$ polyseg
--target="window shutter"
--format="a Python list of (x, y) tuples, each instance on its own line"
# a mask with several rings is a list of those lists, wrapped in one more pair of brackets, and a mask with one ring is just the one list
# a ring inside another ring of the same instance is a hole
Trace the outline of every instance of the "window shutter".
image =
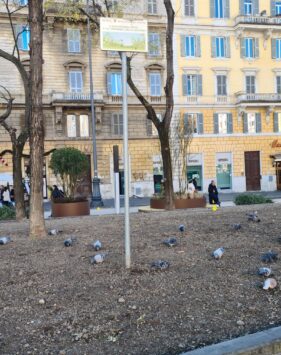
[(244, 0), (240, 0), (240, 15), (244, 15), (245, 14), (244, 11)]
[(197, 94), (198, 96), (202, 96), (202, 75), (198, 75), (196, 76), (197, 80)]
[(203, 134), (204, 132), (203, 114), (202, 113), (198, 113), (200, 114), (197, 114), (197, 130), (198, 134)]
[(230, 58), (230, 37), (225, 37), (225, 54), (226, 58)]
[(210, 17), (213, 18), (215, 17), (215, 0), (210, 0)]
[(244, 114), (243, 117), (243, 131), (244, 133), (248, 133), (248, 118), (247, 114)]
[(212, 57), (216, 57), (216, 37), (211, 37), (211, 55)]
[(260, 113), (256, 113), (256, 133), (260, 133), (261, 131), (261, 115)]
[(253, 0), (253, 15), (259, 15), (259, 0)]
[(256, 38), (254, 40), (254, 56), (255, 58), (259, 58), (259, 40), (260, 39)]
[(216, 113), (215, 112), (213, 117), (214, 121), (214, 134), (218, 134), (219, 132), (219, 127), (218, 118), (218, 114)]
[(278, 117), (278, 113), (276, 112), (274, 112), (274, 123), (273, 121), (274, 125), (274, 132), (279, 132)]
[(186, 37), (183, 35), (181, 35), (181, 57), (185, 57), (186, 55)]
[(188, 89), (187, 80), (187, 76), (188, 75), (184, 74), (182, 76), (182, 84), (183, 96), (187, 96), (188, 94)]
[(107, 74), (107, 89), (108, 95), (112, 95), (112, 91), (111, 80), (111, 74), (109, 71)]
[(276, 4), (275, 0), (271, 0), (271, 16), (276, 16)]
[(241, 58), (245, 58), (246, 54), (245, 40), (246, 39), (242, 38), (240, 40), (240, 52)]
[(271, 47), (272, 59), (276, 59), (276, 39), (271, 39)]
[(233, 122), (232, 115), (233, 114), (229, 113), (227, 115), (227, 132), (228, 134), (232, 134), (233, 132)]
[(200, 36), (196, 36), (196, 57), (201, 57), (201, 45)]
[(195, 16), (195, 10), (194, 1), (196, 0), (189, 0), (189, 16)]
[(229, 0), (225, 0), (224, 5), (224, 18), (228, 18), (230, 17), (230, 13)]

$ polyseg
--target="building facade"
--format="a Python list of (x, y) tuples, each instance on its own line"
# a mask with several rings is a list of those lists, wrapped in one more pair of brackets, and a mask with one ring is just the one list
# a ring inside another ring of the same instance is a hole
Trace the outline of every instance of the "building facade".
[[(172, 129), (176, 127), (179, 119), (194, 133), (187, 157), (187, 178), (196, 177), (198, 187), (206, 192), (211, 179), (215, 179), (220, 191), (274, 190), (281, 188), (281, 1), (261, 0), (173, 0), (175, 12), (174, 56), (175, 82), (174, 88), (175, 106)], [(44, 60), (43, 77), (44, 87), (45, 151), (66, 146), (74, 146), (88, 155), (92, 167), (81, 182), (80, 193), (90, 193), (93, 173), (93, 156), (89, 85), (89, 73), (86, 25), (84, 21), (69, 22), (54, 10), (48, 8), (44, 30)], [(123, 131), (122, 111), (121, 62), (117, 53), (100, 51), (98, 34), (93, 36), (93, 56), (98, 171), (101, 181), (102, 198), (114, 197), (113, 146), (118, 144), (120, 155), (120, 191), (123, 191), (122, 135)], [(149, 53), (136, 55), (132, 62), (132, 72), (135, 83), (148, 100), (153, 103), (160, 118), (165, 109), (164, 85), (165, 81), (165, 33), (166, 17), (163, 0), (146, 0), (129, 5), (123, 16), (132, 19), (147, 19), (149, 24)], [(162, 177), (162, 166), (156, 130), (146, 118), (146, 112), (129, 89), (129, 116), (130, 190), (132, 195), (148, 196), (158, 191)], [(21, 81), (13, 65), (0, 58), (0, 84), (7, 87), (15, 98), (13, 110), (9, 120), (19, 131), (23, 122), (24, 99)], [(26, 26), (26, 13), (24, 9), (15, 14), (14, 21), (22, 63), (29, 68), (29, 32)], [(12, 53), (13, 47), (13, 37), (6, 13), (2, 7), (0, 15), (1, 33), (0, 48)], [(0, 184), (11, 178), (12, 166), (10, 156), (4, 155), (0, 165)], [(50, 157), (46, 156), (44, 173), (45, 185), (44, 193), (47, 197), (47, 185), (53, 185), (56, 180), (49, 168)], [(11, 147), (9, 137), (4, 129), (0, 127), (0, 152)], [(116, 11), (121, 1), (112, 2)], [(22, 164), (28, 166), (28, 158)], [(25, 153), (30, 151), (27, 143)]]

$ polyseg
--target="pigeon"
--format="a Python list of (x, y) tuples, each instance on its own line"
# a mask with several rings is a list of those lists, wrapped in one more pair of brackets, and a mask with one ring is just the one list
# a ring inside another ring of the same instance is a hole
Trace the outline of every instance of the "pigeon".
[(260, 269), (259, 267), (258, 274), (258, 275), (267, 277), (271, 275), (272, 274), (272, 270), (269, 268), (265, 267), (261, 267)]
[(180, 226), (179, 224), (178, 230), (183, 233), (185, 231), (185, 227), (182, 223)]
[(164, 244), (169, 247), (172, 247), (177, 245), (177, 239), (175, 237), (171, 237), (163, 241), (163, 245)]
[(91, 244), (93, 247), (95, 251), (99, 251), (102, 247), (102, 245), (100, 241), (98, 240), (96, 241)]
[(169, 268), (170, 264), (168, 261), (162, 260), (155, 260), (157, 261), (153, 261), (151, 265), (151, 268), (155, 270), (165, 270)]
[(221, 247), (217, 249), (212, 253), (212, 255), (216, 260), (221, 259), (221, 258), (224, 253), (225, 249), (222, 247)]
[(3, 236), (5, 237), (1, 237), (0, 240), (0, 245), (4, 245), (10, 242), (11, 242), (11, 238), (9, 237)]
[(105, 260), (106, 254), (96, 254), (98, 255), (91, 256), (90, 259), (91, 264), (97, 264), (101, 263)]
[(275, 261), (277, 261), (278, 257), (278, 254), (274, 252), (270, 251), (266, 253), (265, 253), (261, 256), (261, 260), (266, 263), (271, 263)]
[(233, 224), (232, 226), (235, 231), (237, 231), (241, 229), (242, 227), (240, 223), (236, 223), (238, 224)]
[(258, 218), (258, 214), (257, 211), (254, 212), (246, 214), (248, 217), (248, 221), (259, 222), (261, 221), (259, 217)]
[(49, 229), (48, 231), (48, 235), (53, 236), (57, 235), (63, 232), (61, 231), (63, 230), (54, 229)]
[(73, 238), (69, 238), (65, 240), (64, 241), (64, 246), (67, 247), (73, 246), (74, 240)]
[(273, 278), (269, 278), (265, 280), (263, 284), (263, 289), (266, 290), (272, 289), (276, 288), (277, 284), (277, 281)]

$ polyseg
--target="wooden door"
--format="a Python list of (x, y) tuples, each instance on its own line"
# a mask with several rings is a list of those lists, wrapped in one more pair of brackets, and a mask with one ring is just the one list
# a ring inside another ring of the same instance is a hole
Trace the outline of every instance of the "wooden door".
[(250, 152), (245, 152), (245, 165), (246, 185), (246, 190), (249, 191), (256, 191), (261, 189), (260, 181), (261, 177), (260, 172), (260, 152), (258, 151), (252, 151)]
[(277, 162), (276, 165), (276, 176), (277, 190), (281, 190), (281, 162)]

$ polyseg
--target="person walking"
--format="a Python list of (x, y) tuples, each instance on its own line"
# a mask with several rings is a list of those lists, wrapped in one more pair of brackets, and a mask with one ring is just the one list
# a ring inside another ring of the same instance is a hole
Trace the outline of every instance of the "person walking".
[(3, 198), (3, 205), (8, 206), (11, 204), (10, 192), (8, 188), (6, 187), (4, 187)]
[(220, 202), (218, 196), (218, 191), (214, 181), (213, 179), (209, 185), (208, 189), (209, 197), (209, 203), (211, 204), (215, 204), (220, 206)]

